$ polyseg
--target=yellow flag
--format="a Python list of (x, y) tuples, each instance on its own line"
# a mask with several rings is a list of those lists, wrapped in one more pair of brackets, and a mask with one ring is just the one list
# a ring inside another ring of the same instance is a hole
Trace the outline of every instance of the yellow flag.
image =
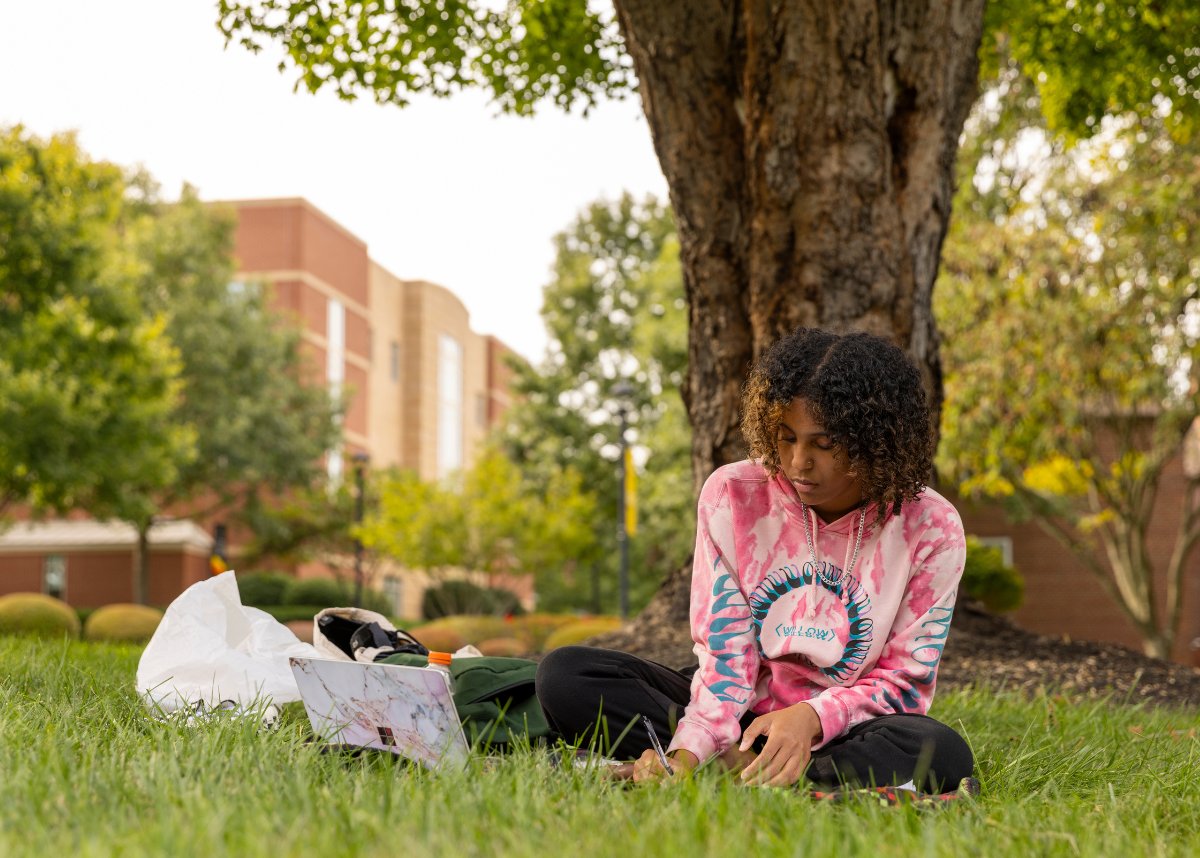
[(637, 525), (637, 499), (636, 495), (637, 481), (637, 476), (633, 461), (631, 448), (626, 448), (624, 452), (624, 462), (625, 482), (624, 491), (625, 513), (625, 529), (628, 536), (636, 535)]

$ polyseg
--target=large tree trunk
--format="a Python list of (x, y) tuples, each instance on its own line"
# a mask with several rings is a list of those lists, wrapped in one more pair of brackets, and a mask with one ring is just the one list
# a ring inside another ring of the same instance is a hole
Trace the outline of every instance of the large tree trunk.
[(132, 575), (132, 598), (134, 603), (143, 605), (148, 604), (149, 574), (149, 542), (148, 535), (152, 522), (136, 523), (137, 535), (137, 544), (135, 548)]
[[(951, 207), (954, 161), (960, 129), (974, 97), (984, 0), (868, 0), (755, 2), (616, 0), (618, 19), (639, 79), (641, 95), (678, 223), (684, 282), (690, 310), (689, 369), (684, 398), (693, 428), (693, 473), (696, 489), (715, 467), (746, 455), (738, 427), (739, 392), (752, 362), (777, 336), (801, 324), (838, 330), (861, 329), (885, 336), (905, 348), (921, 367), (936, 411), (941, 411), (941, 372), (930, 296)], [(637, 622), (645, 630), (669, 624), (685, 635), (689, 569), (672, 576)]]

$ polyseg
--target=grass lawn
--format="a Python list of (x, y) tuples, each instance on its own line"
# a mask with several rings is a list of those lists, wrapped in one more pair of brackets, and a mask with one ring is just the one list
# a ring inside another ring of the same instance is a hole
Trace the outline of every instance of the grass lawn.
[(250, 724), (226, 719), (190, 729), (147, 719), (133, 689), (138, 648), (0, 638), (0, 856), (144, 855), (215, 856), (367, 855), (382, 858), (435, 855), (594, 856), (887, 856), (1200, 855), (1200, 743), (1197, 714), (1109, 702), (1072, 702), (1050, 694), (1028, 701), (1003, 691), (940, 694), (932, 714), (964, 730), (976, 753), (983, 796), (937, 810), (855, 804), (819, 805), (800, 791), (744, 788), (716, 772), (670, 787), (628, 788), (603, 782), (594, 773), (556, 770), (543, 751), (527, 750), (463, 774), (433, 775), (375, 756), (354, 759), (320, 754), (305, 743), (308, 722), (290, 706), (280, 730), (261, 734)]

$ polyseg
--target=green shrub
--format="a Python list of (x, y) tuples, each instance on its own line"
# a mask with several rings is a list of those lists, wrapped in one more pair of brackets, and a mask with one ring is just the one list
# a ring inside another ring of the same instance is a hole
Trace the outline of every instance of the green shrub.
[[(340, 582), (334, 579), (324, 578), (312, 578), (308, 579), (290, 579), (286, 588), (282, 605), (318, 605), (322, 608), (333, 607), (346, 607), (352, 605), (354, 597), (354, 584)], [(387, 597), (377, 591), (364, 589), (361, 607), (386, 615), (392, 613), (393, 607)]]
[(966, 563), (961, 584), (962, 591), (967, 595), (980, 601), (989, 611), (998, 612), (1013, 610), (1023, 602), (1024, 584), (1022, 575), (1014, 568), (1005, 564), (999, 547), (983, 545), (976, 537), (968, 536)]
[(89, 616), (83, 627), (83, 635), (86, 640), (93, 641), (144, 643), (150, 639), (162, 619), (163, 612), (155, 608), (143, 605), (131, 604), (111, 604), (98, 609)]
[(422, 600), (422, 616), (430, 620), (452, 615), (516, 615), (524, 611), (514, 593), (503, 589), (482, 587), (468, 580), (455, 579), (446, 581), (425, 591)]
[(289, 575), (273, 572), (263, 572), (238, 575), (237, 582), (242, 604), (255, 607), (286, 605), (285, 595), (288, 587), (295, 579)]
[(435, 647), (425, 638), (436, 635), (438, 641), (459, 642), (456, 649), (470, 643), (478, 647), (481, 641), (486, 641), (494, 637), (512, 637), (512, 623), (502, 617), (471, 616), (442, 617), (413, 630), (413, 636), (430, 649), (438, 649), (444, 652), (455, 652), (441, 647)]
[(486, 656), (518, 657), (529, 654), (529, 649), (522, 640), (510, 637), (498, 637), (481, 641), (477, 646), (481, 653)]
[(0, 634), (30, 635), (48, 637), (68, 636), (78, 637), (81, 627), (79, 619), (75, 612), (67, 603), (49, 596), (37, 593), (16, 593), (0, 597)]
[(559, 647), (578, 644), (591, 638), (620, 628), (621, 622), (617, 617), (594, 617), (588, 619), (580, 620), (563, 626), (549, 636), (545, 643), (545, 650), (548, 651)]
[(349, 605), (353, 597), (352, 591), (334, 579), (314, 578), (310, 579), (293, 579), (287, 583), (281, 605), (322, 605), (326, 607), (344, 607)]

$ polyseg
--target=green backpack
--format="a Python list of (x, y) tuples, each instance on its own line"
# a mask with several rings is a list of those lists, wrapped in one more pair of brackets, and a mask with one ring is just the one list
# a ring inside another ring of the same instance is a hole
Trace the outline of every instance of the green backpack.
[[(536, 697), (534, 682), (537, 663), (526, 659), (487, 656), (457, 658), (451, 661), (450, 669), (455, 688), (453, 698), (467, 738), (473, 745), (494, 746), (510, 745), (525, 738), (532, 744), (556, 738)], [(382, 659), (377, 663), (413, 666), (426, 666), (427, 656), (415, 654), (395, 654)]]

